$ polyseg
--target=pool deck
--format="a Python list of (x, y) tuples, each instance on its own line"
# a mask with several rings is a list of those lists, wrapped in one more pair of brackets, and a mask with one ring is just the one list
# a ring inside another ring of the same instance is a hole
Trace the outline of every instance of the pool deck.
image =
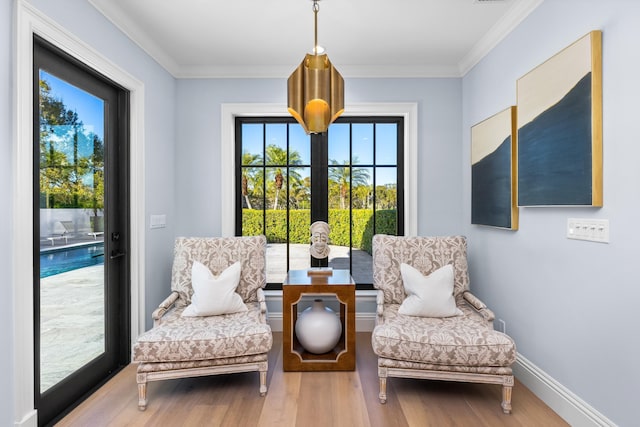
[[(40, 318), (41, 340), (40, 344), (41, 370), (41, 390), (44, 391), (103, 352), (104, 346), (104, 265), (100, 264), (57, 274), (40, 279)], [(49, 238), (44, 237), (40, 241), (40, 253), (54, 252), (102, 243), (104, 236), (96, 233), (77, 233), (61, 237)]]
[(40, 279), (40, 297), (41, 313), (40, 317), (41, 337), (40, 347), (41, 351), (41, 390), (45, 390), (94, 358), (104, 351), (104, 266), (100, 264), (58, 274)]

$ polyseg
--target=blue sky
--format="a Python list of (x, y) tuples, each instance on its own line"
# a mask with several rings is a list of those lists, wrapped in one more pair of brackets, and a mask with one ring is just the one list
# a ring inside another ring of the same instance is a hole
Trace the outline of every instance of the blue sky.
[(62, 101), (67, 109), (74, 111), (78, 114), (80, 120), (84, 123), (84, 127), (87, 132), (94, 132), (102, 141), (104, 134), (104, 101), (81, 89), (68, 83), (65, 81), (41, 69), (40, 74), (40, 79), (46, 81), (51, 88), (51, 92), (52, 96)]

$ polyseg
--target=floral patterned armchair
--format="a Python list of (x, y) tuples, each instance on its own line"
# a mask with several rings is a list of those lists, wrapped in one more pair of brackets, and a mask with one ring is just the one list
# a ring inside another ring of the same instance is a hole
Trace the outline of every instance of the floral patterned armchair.
[[(140, 409), (145, 410), (147, 403), (146, 389), (148, 381), (252, 371), (260, 371), (259, 393), (264, 396), (267, 390), (266, 381), (268, 364), (267, 355), (272, 346), (272, 333), (267, 321), (267, 312), (263, 288), (266, 284), (266, 264), (265, 260), (266, 240), (264, 236), (246, 237), (206, 238), (177, 238), (175, 244), (171, 286), (172, 292), (153, 313), (154, 327), (140, 335), (132, 351), (133, 361), (138, 363), (137, 376)], [(241, 264), (240, 278), (236, 289), (248, 311), (216, 315), (188, 317), (180, 315), (193, 302), (192, 267), (195, 260), (203, 264), (216, 276), (236, 262)]]
[[(382, 404), (386, 402), (386, 385), (388, 377), (397, 377), (498, 384), (502, 385), (502, 408), (504, 413), (511, 413), (511, 394), (514, 381), (511, 366), (516, 358), (515, 344), (510, 337), (493, 329), (494, 314), (476, 297), (470, 292), (466, 253), (467, 243), (465, 237), (459, 236), (437, 237), (407, 237), (376, 235), (373, 239), (373, 275), (374, 287), (378, 290), (376, 326), (372, 334), (372, 347), (378, 358), (378, 372), (380, 384), (379, 398)], [(401, 271), (402, 263), (412, 266), (425, 276), (449, 264), (453, 264), (453, 294), (457, 315), (446, 317), (423, 317), (400, 314), (399, 309), (406, 296)]]

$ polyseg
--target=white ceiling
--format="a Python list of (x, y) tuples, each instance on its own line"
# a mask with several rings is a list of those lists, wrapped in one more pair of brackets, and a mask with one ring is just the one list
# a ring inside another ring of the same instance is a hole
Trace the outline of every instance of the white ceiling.
[[(344, 77), (458, 77), (463, 75), (544, 0), (323, 0), (319, 2), (318, 23), (318, 43), (325, 47), (331, 61)], [(264, 77), (287, 78), (313, 47), (313, 4), (310, 0), (88, 0), (104, 15), (176, 77)]]

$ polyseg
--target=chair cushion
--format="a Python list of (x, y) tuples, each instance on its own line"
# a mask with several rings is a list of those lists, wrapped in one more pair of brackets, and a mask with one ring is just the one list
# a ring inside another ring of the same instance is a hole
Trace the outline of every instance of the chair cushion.
[(139, 362), (137, 368), (137, 373), (144, 373), (161, 372), (170, 370), (195, 369), (222, 367), (230, 365), (240, 365), (268, 361), (268, 353), (262, 353), (260, 354), (227, 358), (202, 360), (194, 361), (160, 362)]
[(515, 344), (510, 337), (489, 327), (485, 321), (468, 307), (461, 306), (462, 316), (439, 318), (416, 317), (398, 314), (398, 304), (385, 306), (382, 323), (376, 326), (372, 334), (372, 348), (378, 356), (392, 359), (441, 365), (466, 366), (509, 366), (516, 360)]
[(242, 356), (269, 352), (272, 345), (272, 334), (269, 325), (260, 321), (260, 311), (257, 303), (249, 303), (247, 312), (201, 317), (181, 317), (181, 309), (173, 309), (165, 314), (158, 325), (139, 336), (133, 348), (133, 362), (162, 362), (191, 361)]
[(419, 371), (421, 370), (447, 372), (472, 373), (498, 375), (512, 375), (513, 373), (511, 366), (458, 366), (416, 362), (412, 362), (386, 358), (382, 357), (378, 357), (378, 367), (396, 368)]

